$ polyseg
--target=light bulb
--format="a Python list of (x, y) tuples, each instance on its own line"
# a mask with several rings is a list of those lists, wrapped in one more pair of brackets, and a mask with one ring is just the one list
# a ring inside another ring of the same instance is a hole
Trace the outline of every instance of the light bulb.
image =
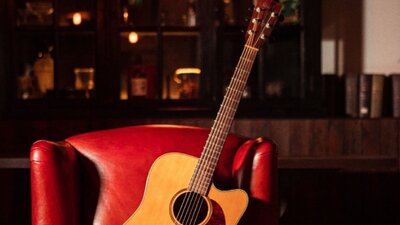
[(81, 13), (77, 12), (73, 14), (73, 16), (72, 21), (74, 25), (80, 25), (82, 22), (82, 17)]
[(139, 37), (137, 33), (135, 32), (130, 32), (128, 38), (130, 43), (133, 44), (137, 43), (139, 39)]

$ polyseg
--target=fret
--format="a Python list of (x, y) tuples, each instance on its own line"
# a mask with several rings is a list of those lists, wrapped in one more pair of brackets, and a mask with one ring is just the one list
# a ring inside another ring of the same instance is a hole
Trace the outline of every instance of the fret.
[(245, 45), (245, 49), (248, 49), (255, 52), (256, 54), (259, 50), (260, 49), (251, 46), (249, 45)]
[(234, 117), (229, 115), (223, 114), (225, 115), (220, 114), (218, 115), (228, 120), (229, 121), (234, 119)]
[(208, 186), (208, 182), (212, 179), (213, 173), (213, 172), (209, 173), (200, 173), (199, 176), (203, 179), (199, 180), (199, 181), (197, 185), (200, 186), (206, 187)]
[(193, 191), (198, 193), (202, 195), (205, 195), (206, 194), (209, 187), (209, 184), (203, 183), (199, 184), (199, 188), (198, 186), (197, 188), (193, 190), (189, 190), (189, 191)]
[[(218, 149), (224, 147), (220, 144), (212, 143), (209, 144), (213, 147), (216, 147)], [(218, 159), (216, 156), (215, 159)]]
[(212, 146), (217, 148), (218, 149), (222, 148), (223, 146), (221, 143), (221, 139), (223, 138), (217, 138), (219, 142), (217, 143), (215, 142), (211, 143)]
[(245, 61), (251, 63), (253, 63), (253, 60), (249, 58), (242, 56), (239, 58), (239, 61)]
[(215, 156), (216, 155), (214, 154), (219, 152), (215, 150), (217, 149), (218, 150), (224, 146), (218, 143), (212, 142), (211, 142), (207, 144), (209, 145), (208, 146), (207, 151), (210, 151), (205, 155), (204, 156), (204, 157), (208, 157), (207, 161), (219, 159), (217, 158), (219, 157)]
[(234, 107), (235, 109), (239, 105), (241, 97), (243, 94), (243, 92), (241, 91), (237, 92), (234, 93), (236, 94), (232, 94), (228, 96), (226, 96), (226, 101), (224, 103), (225, 105), (229, 105)]
[(211, 181), (214, 172), (214, 168), (213, 171), (207, 172), (203, 172), (198, 174), (201, 179), (200, 178), (197, 185), (200, 186), (200, 185), (204, 186), (208, 186), (208, 183), (210, 179)]
[(239, 68), (243, 68), (241, 69), (249, 72), (250, 72), (251, 68), (253, 64), (254, 58), (255, 60), (256, 55), (252, 56), (250, 56), (250, 58), (245, 57), (240, 59), (240, 60), (237, 66)]
[(229, 115), (226, 115), (226, 114), (222, 112), (218, 112), (217, 115), (218, 120), (217, 118), (218, 121), (220, 118), (224, 118)]
[(227, 93), (228, 91), (235, 92), (235, 94), (239, 94), (240, 96), (244, 93), (243, 92), (239, 90), (232, 87), (228, 87), (227, 89), (228, 89)]
[[(218, 157), (214, 156), (212, 155), (214, 154), (208, 154), (204, 155), (206, 156), (210, 159), (211, 158), (213, 160), (218, 160)], [(210, 144), (212, 145), (219, 148), (223, 146), (215, 146), (215, 144)], [(209, 161), (211, 162), (212, 161), (208, 160)]]
[[(226, 139), (233, 122), (236, 111), (246, 86), (247, 80), (259, 50), (259, 47), (270, 34), (270, 29), (276, 22), (275, 16), (280, 13), (281, 9), (279, 5), (271, 14), (267, 21), (265, 18), (261, 23), (257, 22), (257, 21), (250, 25), (246, 39), (247, 39), (237, 65), (235, 69), (229, 85), (227, 89), (216, 118), (209, 134), (201, 156), (195, 168), (195, 172), (190, 181), (189, 190), (194, 191), (202, 195), (206, 195), (210, 186), (212, 177), (216, 167)], [(259, 8), (255, 11), (256, 15), (269, 15), (264, 12), (260, 12)], [(267, 23), (269, 27), (262, 25)]]
[[(218, 120), (215, 120), (214, 123), (216, 126), (220, 126), (220, 128), (218, 130), (226, 128), (224, 124), (223, 125), (222, 121)], [(214, 129), (217, 133), (217, 127), (213, 128), (213, 131)], [(219, 135), (217, 134), (213, 136)]]
[(223, 147), (223, 145), (225, 141), (224, 137), (228, 136), (227, 135), (227, 133), (225, 132), (223, 133), (219, 136), (214, 136), (212, 141), (206, 144), (212, 145), (210, 146), (215, 147), (218, 149), (218, 150)]
[[(219, 139), (221, 139), (221, 135), (223, 137), (227, 136), (228, 132), (229, 131), (220, 131), (219, 133), (215, 135), (213, 139), (214, 141), (214, 138)], [(219, 130), (228, 130), (229, 128), (230, 127), (226, 125), (219, 121), (217, 122), (216, 123), (216, 124), (220, 124), (220, 126)]]
[[(235, 69), (236, 71), (240, 71), (246, 73), (248, 73), (251, 72), (245, 69), (239, 68), (241, 67), (236, 67)], [(234, 78), (233, 77), (233, 79), (234, 79)]]
[(225, 104), (222, 104), (221, 107), (223, 107), (232, 111), (233, 112), (234, 112), (238, 109), (237, 108), (229, 106)]
[(202, 172), (199, 173), (213, 173), (213, 168), (209, 166), (205, 165), (202, 169)]
[(235, 77), (233, 77), (232, 80), (233, 81), (239, 84), (240, 85), (246, 85), (246, 80), (242, 80)]
[[(232, 86), (236, 84), (241, 85), (245, 85), (247, 80), (247, 74), (245, 78), (238, 77), (240, 76), (238, 74), (237, 76), (233, 76), (232, 79), (230, 86), (234, 87)], [(246, 73), (248, 73), (247, 70)]]
[[(220, 118), (225, 119), (228, 117), (234, 118), (232, 117), (234, 116), (226, 113), (220, 113), (218, 116), (218, 117), (214, 122), (216, 126), (224, 126), (220, 128), (225, 128), (225, 127), (227, 124), (220, 120), (222, 119)], [(233, 110), (233, 107), (229, 106), (223, 106), (226, 108), (232, 108)], [(229, 131), (225, 131), (226, 134)], [(228, 128), (227, 126), (226, 128)]]
[[(223, 139), (223, 137), (226, 137), (228, 132), (224, 131), (222, 131), (220, 132), (214, 136), (211, 143), (220, 143), (215, 141), (217, 140), (220, 141), (220, 139)], [(217, 122), (221, 124), (221, 127), (218, 129), (223, 130), (228, 130), (229, 128), (230, 127), (226, 125), (222, 125), (221, 122)]]
[(238, 99), (227, 96), (226, 95), (226, 99), (228, 99), (230, 101), (234, 102), (236, 104), (240, 102)]

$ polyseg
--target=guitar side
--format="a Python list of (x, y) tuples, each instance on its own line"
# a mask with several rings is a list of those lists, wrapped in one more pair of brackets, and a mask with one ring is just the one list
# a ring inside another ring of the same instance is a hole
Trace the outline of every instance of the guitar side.
[[(126, 225), (163, 225), (180, 224), (173, 220), (171, 214), (171, 204), (176, 194), (186, 189), (193, 173), (198, 159), (194, 157), (179, 153), (169, 153), (159, 157), (152, 166), (147, 179), (146, 187), (142, 201), (135, 213), (123, 224)], [(242, 190), (238, 190), (221, 191), (212, 185), (208, 197), (212, 205), (210, 214), (210, 218), (199, 225), (236, 225), (246, 209), (248, 202), (247, 194)]]

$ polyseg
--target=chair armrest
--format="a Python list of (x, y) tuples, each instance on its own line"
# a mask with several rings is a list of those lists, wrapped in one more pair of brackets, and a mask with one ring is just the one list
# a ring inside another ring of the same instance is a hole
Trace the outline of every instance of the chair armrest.
[(65, 142), (56, 143), (42, 140), (36, 142), (32, 145), (30, 154), (31, 176), (32, 212), (32, 225), (78, 225), (78, 219), (79, 205), (78, 198), (77, 159), (75, 148)]
[(278, 184), (277, 154), (276, 145), (271, 140), (264, 138), (250, 139), (242, 145), (238, 150), (235, 156), (233, 166), (233, 176), (236, 180), (236, 185), (240, 188), (245, 190), (248, 194), (250, 199), (250, 203), (248, 209), (243, 217), (241, 224), (250, 224), (255, 225), (262, 224), (277, 225), (279, 218)]

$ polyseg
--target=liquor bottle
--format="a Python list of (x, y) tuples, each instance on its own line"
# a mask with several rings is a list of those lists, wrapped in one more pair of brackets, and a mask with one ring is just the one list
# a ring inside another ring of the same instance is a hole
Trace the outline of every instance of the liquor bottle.
[(128, 78), (129, 76), (129, 94), (130, 98), (146, 98), (148, 94), (148, 83), (146, 75), (144, 69), (143, 65), (139, 64), (135, 64), (130, 66), (129, 73)]
[(190, 0), (188, 4), (187, 19), (187, 26), (192, 27), (196, 26), (196, 19), (195, 2), (192, 0), (191, 1)]
[(34, 73), (38, 80), (39, 86), (39, 88), (42, 94), (47, 94), (45, 93), (49, 90), (53, 90), (54, 86), (54, 61), (50, 53), (52, 49), (50, 46), (49, 51), (42, 53), (41, 51), (38, 55), (38, 59), (35, 62), (33, 67)]

